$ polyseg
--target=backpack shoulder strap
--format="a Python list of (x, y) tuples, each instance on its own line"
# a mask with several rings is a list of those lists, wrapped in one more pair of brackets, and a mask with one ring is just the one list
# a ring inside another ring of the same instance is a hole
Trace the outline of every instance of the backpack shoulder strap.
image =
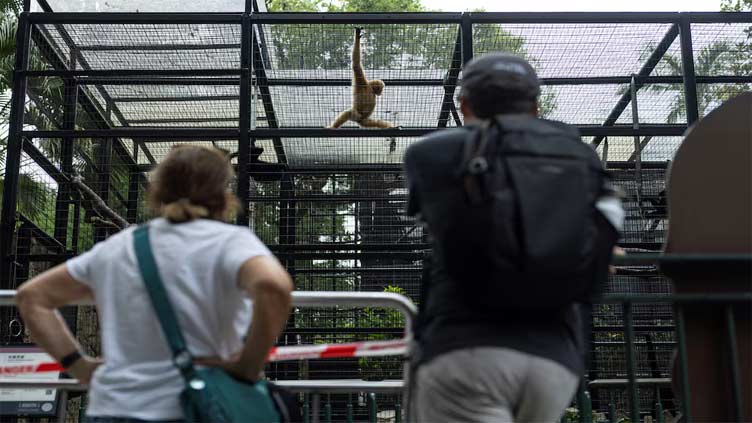
[(467, 200), (471, 204), (478, 205), (483, 203), (487, 198), (485, 178), (491, 166), (492, 155), (501, 148), (491, 138), (495, 126), (498, 130), (497, 135), (503, 138), (502, 127), (497, 118), (492, 118), (483, 122), (480, 128), (470, 133), (466, 139), (463, 146), (463, 155), (460, 167), (460, 174), (463, 180), (463, 187)]
[(188, 351), (184, 337), (178, 323), (177, 318), (160, 276), (150, 243), (149, 230), (148, 224), (143, 224), (134, 231), (133, 238), (135, 252), (139, 268), (152, 304), (156, 313), (162, 329), (173, 355), (173, 362), (187, 381), (191, 381), (194, 371), (192, 357)]

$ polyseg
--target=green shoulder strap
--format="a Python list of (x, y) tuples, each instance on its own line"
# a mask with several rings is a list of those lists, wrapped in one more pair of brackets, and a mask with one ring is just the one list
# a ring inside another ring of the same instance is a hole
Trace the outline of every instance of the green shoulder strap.
[(187, 349), (186, 343), (180, 328), (175, 314), (160, 276), (158, 270), (150, 244), (149, 229), (148, 223), (137, 228), (133, 235), (135, 252), (139, 268), (148, 293), (164, 334), (173, 354), (173, 361), (187, 382), (191, 380), (195, 372), (191, 355)]

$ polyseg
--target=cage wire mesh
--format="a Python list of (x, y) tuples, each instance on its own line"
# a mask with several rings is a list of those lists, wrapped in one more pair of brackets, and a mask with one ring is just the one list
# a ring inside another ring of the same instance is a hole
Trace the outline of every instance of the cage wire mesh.
[[(16, 227), (12, 255), (14, 274), (8, 289), (119, 231), (114, 219), (70, 180), (77, 175), (108, 207), (132, 224), (149, 219), (145, 199), (149, 173), (175, 145), (194, 144), (219, 147), (232, 156), (237, 172), (248, 176), (251, 188), (244, 199), (249, 226), (288, 268), (299, 290), (391, 291), (419, 300), (423, 260), (429, 252), (428, 235), (406, 214), (407, 192), (401, 162), (405, 149), (419, 138), (364, 135), (349, 137), (254, 137), (247, 170), (238, 168), (238, 139), (167, 139), (156, 134), (152, 137), (27, 138), (19, 172)], [(113, 71), (113, 75), (79, 76), (71, 75), (29, 76), (23, 128), (30, 131), (129, 128), (235, 129), (240, 125), (241, 24), (64, 24), (33, 24), (29, 70)], [(640, 70), (671, 28), (671, 24), (485, 24), (473, 24), (473, 47), (476, 55), (497, 51), (521, 54), (532, 62), (544, 82), (541, 115), (576, 125), (602, 125), (630, 86), (623, 83), (594, 83), (583, 78), (628, 77)], [(249, 94), (251, 128), (323, 128), (352, 103), (350, 56), (354, 30), (349, 24), (262, 24), (254, 26), (252, 88)], [(458, 24), (405, 24), (365, 25), (361, 59), (367, 77), (383, 79), (386, 85), (372, 117), (406, 128), (431, 128), (461, 125), (457, 81), (461, 81), (461, 42)], [(682, 140), (679, 136), (583, 137), (583, 142), (598, 140), (597, 152), (609, 166), (616, 185), (623, 191), (627, 216), (620, 244), (630, 251), (658, 251), (666, 238), (667, 218), (665, 186), (666, 169)], [(279, 345), (297, 345), (400, 338), (405, 323), (397, 312), (381, 308), (295, 308)], [(750, 76), (750, 24), (691, 24), (697, 76)], [(668, 377), (675, 338), (671, 305), (634, 305), (638, 377)], [(267, 374), (278, 379), (400, 379), (403, 360), (395, 357), (274, 363)], [(589, 380), (626, 377), (623, 310), (616, 304), (594, 304)], [(683, 84), (675, 82), (639, 84), (636, 100), (639, 124), (685, 123), (687, 115)], [(651, 265), (626, 268), (610, 277), (606, 292), (670, 294), (670, 283)], [(751, 89), (751, 83), (698, 83), (698, 108), (702, 117), (734, 94)], [(96, 314), (84, 307), (65, 316), (91, 351), (98, 351)], [(681, 51), (678, 37), (656, 63), (649, 76), (681, 77)], [(625, 388), (592, 389), (595, 410), (604, 413), (612, 403), (622, 415), (628, 407)], [(6, 344), (28, 341), (15, 309), (2, 307), (1, 340)], [(640, 408), (647, 412), (659, 400), (668, 411), (676, 408), (669, 389), (662, 387), (640, 388)], [(354, 404), (357, 419), (366, 417), (366, 398), (357, 393), (330, 396), (335, 418), (342, 417), (347, 403)], [(377, 395), (379, 410), (394, 410), (398, 395)], [(618, 125), (634, 124), (631, 102), (616, 119)], [(135, 71), (127, 76), (116, 76), (118, 71)], [(158, 75), (168, 70), (186, 74)]]

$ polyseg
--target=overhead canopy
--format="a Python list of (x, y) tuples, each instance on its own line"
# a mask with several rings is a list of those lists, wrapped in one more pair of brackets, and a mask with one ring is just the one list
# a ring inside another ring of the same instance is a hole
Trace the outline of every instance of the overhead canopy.
[[(114, 127), (194, 128), (237, 128), (239, 123), (239, 81), (241, 28), (238, 24), (46, 24), (38, 26), (56, 53), (66, 63), (75, 63), (78, 70), (125, 71), (200, 71), (216, 73), (174, 80), (170, 85), (153, 83), (157, 76), (106, 76), (84, 87), (86, 92), (109, 117)], [(548, 24), (474, 24), (474, 55), (503, 50), (524, 55), (533, 63), (544, 83), (541, 110), (545, 117), (579, 125), (602, 125), (623, 94), (629, 91), (629, 77), (641, 70), (650, 54), (669, 31), (671, 24), (598, 23)], [(256, 26), (257, 56), (252, 105), (255, 127), (324, 127), (341, 111), (351, 106), (349, 49), (352, 43), (352, 24), (265, 24)], [(442, 110), (447, 113), (459, 103), (450, 76), (459, 67), (455, 50), (460, 26), (455, 24), (395, 24), (366, 26), (363, 55), (367, 77), (383, 79), (388, 86), (379, 100), (373, 117), (407, 128), (437, 128)], [(411, 139), (397, 139), (395, 151), (386, 156), (390, 139), (324, 139), (281, 139), (289, 165), (398, 162)], [(692, 24), (696, 74), (700, 76), (742, 75), (743, 67), (733, 65), (743, 58), (749, 23)], [(640, 124), (686, 123), (679, 40), (677, 36), (650, 76), (674, 76), (665, 83), (652, 83), (640, 88), (637, 100)], [(749, 88), (750, 84), (699, 84), (698, 88), (701, 116), (708, 112), (733, 93)], [(678, 137), (655, 137), (646, 143), (643, 160), (670, 160), (678, 144)], [(611, 139), (610, 160), (629, 160), (635, 148), (632, 138)], [(215, 11), (239, 11), (243, 2), (213, 1), (179, 4)], [(139, 2), (96, 2), (99, 11), (123, 11)], [(84, 10), (87, 2), (52, 1), (54, 10)], [(632, 125), (631, 104), (621, 114), (616, 123)], [(80, 116), (77, 125), (81, 128), (92, 127), (91, 117)], [(169, 143), (153, 145), (156, 159)], [(263, 156), (273, 162), (278, 159), (268, 148)], [(171, 10), (166, 2), (144, 2)], [(450, 92), (455, 104), (445, 104), (445, 94)], [(271, 146), (271, 141), (258, 140), (259, 145)], [(449, 126), (457, 125), (449, 114)]]

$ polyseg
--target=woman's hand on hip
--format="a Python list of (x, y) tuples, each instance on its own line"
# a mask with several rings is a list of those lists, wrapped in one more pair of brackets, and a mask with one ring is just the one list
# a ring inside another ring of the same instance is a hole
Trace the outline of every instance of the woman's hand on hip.
[(197, 365), (220, 368), (237, 379), (253, 383), (257, 381), (263, 377), (263, 369), (251, 369), (247, 364), (240, 362), (240, 353), (238, 353), (226, 360), (224, 360), (219, 357), (202, 357), (194, 359), (194, 363)]
[(64, 372), (77, 379), (80, 383), (88, 385), (90, 382), (94, 372), (103, 362), (101, 359), (87, 356), (83, 356), (69, 367)]

